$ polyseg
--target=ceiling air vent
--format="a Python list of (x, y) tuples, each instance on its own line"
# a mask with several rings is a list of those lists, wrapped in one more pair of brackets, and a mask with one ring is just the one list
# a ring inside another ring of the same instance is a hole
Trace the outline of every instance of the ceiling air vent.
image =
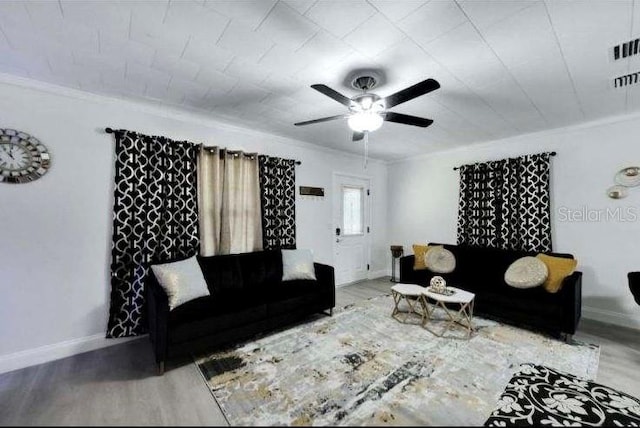
[(617, 88), (635, 84), (637, 84), (639, 81), (640, 72), (636, 72), (629, 74), (625, 75), (614, 78), (614, 87)]
[(639, 54), (640, 44), (640, 39), (636, 39), (614, 46), (613, 51), (614, 60), (619, 60), (631, 56)]

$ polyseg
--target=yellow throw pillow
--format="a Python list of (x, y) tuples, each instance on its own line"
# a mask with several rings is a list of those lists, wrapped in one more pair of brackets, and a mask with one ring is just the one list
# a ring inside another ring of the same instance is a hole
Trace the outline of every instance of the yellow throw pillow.
[(428, 251), (429, 247), (428, 245), (413, 244), (414, 262), (414, 270), (426, 270), (425, 257), (426, 252)]
[(414, 270), (426, 270), (427, 268), (425, 262), (425, 255), (429, 249), (429, 245), (413, 244), (413, 252), (415, 257), (414, 260)]
[(553, 293), (557, 292), (562, 288), (563, 280), (574, 272), (577, 265), (577, 260), (573, 259), (551, 256), (543, 254), (538, 254), (536, 257), (542, 261), (548, 267), (548, 276), (543, 285), (543, 286), (547, 292)]
[(414, 244), (413, 247), (414, 257), (415, 255), (414, 264), (414, 270), (424, 270), (428, 269), (426, 262), (426, 254), (430, 249), (435, 248), (444, 248), (440, 245), (430, 245)]

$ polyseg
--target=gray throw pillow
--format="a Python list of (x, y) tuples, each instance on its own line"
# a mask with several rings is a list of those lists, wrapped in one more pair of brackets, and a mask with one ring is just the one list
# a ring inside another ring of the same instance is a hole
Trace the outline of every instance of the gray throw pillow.
[(455, 271), (456, 262), (455, 257), (452, 252), (441, 246), (436, 246), (428, 250), (425, 256), (425, 264), (430, 271), (437, 273), (449, 273)]
[(528, 257), (523, 257), (513, 262), (506, 271), (504, 277), (505, 282), (512, 287), (525, 289), (542, 285), (548, 277), (548, 269), (544, 262), (535, 257), (526, 256)]
[(205, 281), (199, 264), (195, 256), (188, 259), (171, 263), (152, 265), (151, 268), (157, 279), (167, 295), (170, 310), (171, 310), (191, 300), (201, 297), (210, 295), (209, 290)]
[(314, 263), (312, 251), (307, 249), (298, 249), (294, 250), (282, 250), (283, 272), (282, 281), (297, 280), (303, 279), (316, 280)]

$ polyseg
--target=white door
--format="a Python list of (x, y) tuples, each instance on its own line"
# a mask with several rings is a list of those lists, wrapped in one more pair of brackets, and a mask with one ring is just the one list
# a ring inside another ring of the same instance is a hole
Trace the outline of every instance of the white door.
[(336, 284), (340, 285), (363, 280), (367, 278), (370, 254), (369, 247), (370, 220), (369, 201), (370, 196), (369, 179), (335, 173), (334, 178), (334, 261), (336, 280)]

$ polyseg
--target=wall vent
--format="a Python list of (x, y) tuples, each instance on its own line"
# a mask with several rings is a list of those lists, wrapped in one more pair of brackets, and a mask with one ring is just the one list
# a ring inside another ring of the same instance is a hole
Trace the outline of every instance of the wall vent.
[(614, 46), (613, 51), (614, 60), (622, 59), (631, 56), (640, 54), (640, 39), (636, 39)]
[(636, 72), (629, 74), (625, 75), (614, 78), (614, 87), (617, 88), (632, 85), (639, 83), (640, 73), (640, 72)]

